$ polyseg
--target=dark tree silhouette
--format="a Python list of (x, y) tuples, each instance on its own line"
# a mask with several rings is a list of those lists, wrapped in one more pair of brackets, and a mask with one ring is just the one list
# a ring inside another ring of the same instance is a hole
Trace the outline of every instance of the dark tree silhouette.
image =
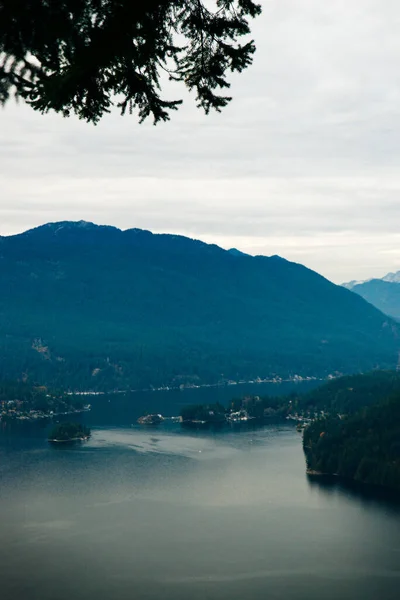
[(182, 82), (197, 94), (197, 105), (207, 113), (212, 109), (220, 111), (231, 99), (219, 92), (229, 87), (227, 75), (230, 70), (240, 72), (251, 64), (255, 46), (252, 40), (239, 44), (239, 39), (250, 34), (249, 20), (262, 12), (260, 6), (251, 0), (73, 0), (0, 0), (0, 103), (5, 104), (12, 95), (23, 99), (38, 111), (45, 113), (52, 109), (68, 117), (73, 112), (83, 119), (95, 123), (116, 103), (123, 113), (137, 111), (141, 122), (150, 115), (155, 121), (168, 120), (170, 111), (177, 108), (181, 100), (166, 100), (161, 97), (160, 77), (164, 71), (170, 80)]

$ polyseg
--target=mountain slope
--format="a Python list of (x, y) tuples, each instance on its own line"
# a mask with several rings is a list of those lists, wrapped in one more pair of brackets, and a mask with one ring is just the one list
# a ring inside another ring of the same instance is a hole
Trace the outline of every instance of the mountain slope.
[(399, 346), (399, 329), (396, 324), (356, 295), (331, 283), (311, 270), (278, 257), (253, 257), (175, 235), (157, 235), (138, 229), (124, 230), (82, 222), (64, 222), (45, 225), (20, 235), (0, 238), (0, 349), (1, 353), (0, 376), (23, 378), (53, 385), (100, 389), (188, 382), (214, 382), (224, 378), (252, 378), (277, 374), (325, 375), (334, 371), (348, 372), (396, 365)]
[(379, 279), (374, 279), (352, 285), (351, 283), (345, 285), (349, 289), (362, 297), (384, 313), (400, 321), (400, 284), (395, 277), (399, 274), (388, 274), (385, 278)]

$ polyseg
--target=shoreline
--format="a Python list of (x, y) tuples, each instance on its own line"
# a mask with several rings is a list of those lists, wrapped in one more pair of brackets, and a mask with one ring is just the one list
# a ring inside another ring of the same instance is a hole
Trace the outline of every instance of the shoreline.
[(89, 441), (88, 440), (90, 436), (83, 436), (85, 437), (80, 437), (70, 438), (66, 440), (58, 439), (48, 439), (48, 442), (51, 443), (71, 443), (77, 441), (81, 441), (81, 442), (85, 441)]
[(400, 488), (398, 487), (384, 484), (367, 482), (362, 480), (344, 476), (337, 473), (331, 473), (323, 472), (311, 469), (306, 469), (306, 475), (312, 477), (319, 479), (324, 479), (327, 481), (335, 479), (335, 482), (347, 486), (351, 486), (355, 489), (368, 489), (377, 492), (388, 492), (395, 495), (395, 497), (400, 499)]
[(88, 412), (92, 409), (85, 407), (81, 409), (76, 409), (68, 411), (49, 414), (36, 414), (31, 416), (27, 415), (16, 416), (14, 415), (0, 415), (0, 422), (13, 421), (21, 421), (30, 422), (41, 421), (47, 419), (51, 419), (63, 416), (73, 415), (77, 414), (81, 414), (85, 412)]
[(311, 469), (306, 469), (306, 474), (312, 476), (321, 477), (319, 476), (326, 477), (338, 477), (338, 474), (336, 473), (330, 473), (322, 472), (317, 470)]
[(278, 385), (284, 383), (305, 383), (315, 381), (325, 382), (333, 378), (331, 377), (321, 377), (312, 376), (308, 377), (283, 379), (264, 379), (233, 382), (215, 383), (194, 385), (188, 384), (181, 384), (177, 386), (170, 386), (152, 387), (137, 389), (116, 390), (108, 391), (82, 391), (66, 392), (67, 395), (86, 396), (91, 396), (112, 395), (132, 393), (158, 392), (173, 391), (183, 391), (208, 388), (224, 388), (245, 385), (275, 384)]

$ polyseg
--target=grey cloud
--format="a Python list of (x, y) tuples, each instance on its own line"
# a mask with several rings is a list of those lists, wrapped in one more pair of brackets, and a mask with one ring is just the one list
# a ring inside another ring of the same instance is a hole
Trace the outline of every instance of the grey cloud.
[(184, 96), (184, 108), (172, 116), (172, 122), (154, 127), (149, 123), (139, 126), (134, 118), (111, 114), (95, 128), (75, 119), (64, 120), (56, 115), (39, 116), (25, 106), (10, 105), (0, 113), (0, 234), (12, 233), (49, 220), (82, 218), (124, 227), (143, 227), (156, 231), (177, 232), (254, 253), (279, 254), (304, 263), (337, 281), (381, 274), (400, 267), (399, 239), (396, 230), (400, 215), (398, 166), (400, 158), (400, 40), (398, 33), (400, 6), (394, 0), (339, 0), (329, 3), (318, 0), (270, 0), (264, 7), (263, 17), (253, 24), (258, 50), (252, 69), (232, 79), (233, 103), (221, 114), (204, 117), (182, 90), (167, 90), (171, 97)]

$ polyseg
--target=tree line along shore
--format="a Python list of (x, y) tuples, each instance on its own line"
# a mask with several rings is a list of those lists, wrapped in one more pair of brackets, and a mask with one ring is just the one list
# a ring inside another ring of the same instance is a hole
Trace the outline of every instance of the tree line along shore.
[[(334, 475), (364, 483), (383, 486), (400, 490), (400, 373), (393, 371), (374, 371), (369, 373), (340, 377), (304, 394), (293, 393), (286, 396), (251, 396), (233, 399), (227, 407), (217, 403), (183, 406), (179, 419), (184, 427), (200, 428), (221, 427), (228, 424), (261, 422), (273, 418), (294, 420), (303, 432), (303, 445), (307, 466), (307, 472), (311, 475)], [(138, 421), (144, 424), (156, 424), (162, 421), (162, 415), (146, 415)]]

